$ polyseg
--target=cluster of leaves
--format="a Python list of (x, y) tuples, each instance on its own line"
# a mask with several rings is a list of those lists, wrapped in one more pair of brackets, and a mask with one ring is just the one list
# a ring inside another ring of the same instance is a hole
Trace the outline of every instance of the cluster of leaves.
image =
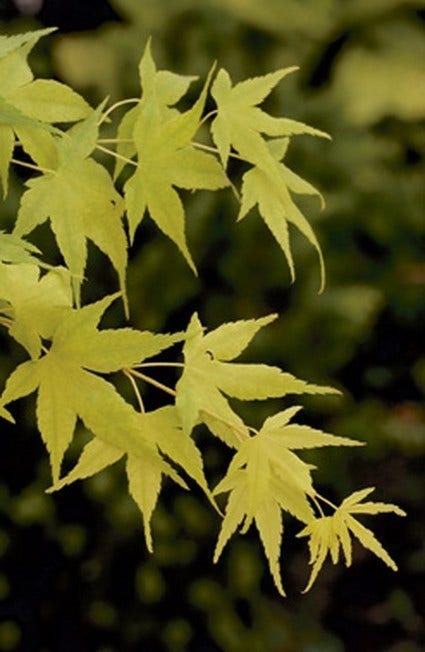
[[(6, 405), (37, 390), (36, 413), (38, 427), (50, 457), (54, 491), (74, 481), (91, 476), (125, 456), (129, 491), (141, 510), (148, 550), (152, 550), (151, 519), (165, 475), (187, 489), (182, 473), (198, 483), (217, 512), (216, 494), (229, 493), (214, 558), (218, 559), (226, 543), (239, 527), (243, 534), (255, 522), (278, 590), (284, 596), (279, 566), (284, 511), (305, 525), (299, 536), (308, 536), (313, 570), (306, 590), (310, 588), (328, 553), (336, 564), (341, 545), (347, 566), (352, 562), (350, 532), (394, 570), (396, 565), (367, 528), (358, 523), (353, 513), (404, 512), (394, 505), (362, 501), (372, 489), (356, 492), (336, 507), (314, 490), (310, 466), (293, 451), (324, 446), (358, 446), (362, 443), (290, 422), (300, 408), (296, 406), (268, 417), (259, 430), (246, 424), (228, 399), (248, 401), (282, 397), (288, 394), (335, 394), (331, 387), (312, 385), (268, 364), (234, 363), (260, 329), (274, 320), (276, 315), (225, 323), (209, 333), (194, 313), (185, 332), (163, 335), (131, 328), (99, 329), (104, 312), (120, 296), (129, 315), (125, 284), (128, 248), (146, 211), (161, 230), (177, 245), (190, 267), (197, 272), (185, 238), (185, 208), (177, 189), (237, 189), (226, 173), (230, 156), (244, 164), (238, 220), (256, 206), (283, 251), (293, 280), (295, 275), (287, 224), (293, 223), (319, 252), (321, 289), (325, 281), (321, 250), (312, 229), (293, 200), (293, 194), (319, 195), (317, 190), (282, 163), (291, 135), (328, 136), (300, 122), (270, 116), (258, 106), (293, 67), (233, 85), (226, 70), (211, 70), (195, 103), (185, 111), (175, 108), (195, 78), (157, 69), (148, 43), (140, 63), (141, 98), (127, 99), (105, 109), (105, 102), (94, 110), (68, 86), (51, 80), (34, 80), (26, 58), (38, 39), (52, 30), (44, 30), (0, 39), (0, 177), (6, 196), (10, 163), (22, 165), (37, 173), (27, 181), (12, 233), (0, 233), (0, 322), (30, 357), (15, 368), (7, 380), (0, 402), (0, 416), (14, 421)], [(80, 294), (87, 262), (87, 239), (107, 255), (117, 273), (120, 291), (83, 306)], [(212, 491), (205, 476), (202, 457), (193, 433), (200, 424), (234, 452), (227, 473)], [(39, 259), (40, 252), (23, 238), (48, 219), (66, 266), (51, 267)], [(92, 435), (73, 470), (61, 478), (62, 461), (75, 433), (78, 418)], [(154, 385), (171, 399), (157, 410), (146, 410), (138, 383)], [(100, 138), (100, 129), (117, 107), (134, 103), (118, 124), (116, 138)], [(174, 388), (160, 383), (149, 370), (172, 365), (181, 373)], [(134, 405), (121, 396), (109, 375), (119, 372), (127, 376), (134, 390)], [(182, 362), (145, 361), (178, 344), (182, 344)], [(113, 176), (93, 156), (96, 149), (116, 158)], [(203, 136), (209, 120), (213, 145), (193, 140), (198, 132)], [(209, 91), (217, 108), (204, 115)], [(116, 187), (123, 170), (127, 171), (122, 194)], [(15, 150), (21, 148), (30, 159), (14, 158)], [(333, 516), (324, 516), (322, 501), (332, 508)], [(76, 123), (66, 130), (62, 124)]]

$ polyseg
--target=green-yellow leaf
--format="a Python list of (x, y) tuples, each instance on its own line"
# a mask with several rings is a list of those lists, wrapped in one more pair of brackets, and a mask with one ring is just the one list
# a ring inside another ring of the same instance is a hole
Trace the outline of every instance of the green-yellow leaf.
[(12, 158), (15, 142), (15, 133), (20, 141), (20, 130), (22, 129), (28, 140), (28, 135), (33, 130), (40, 131), (54, 131), (54, 128), (49, 126), (26, 115), (17, 108), (4, 99), (0, 96), (0, 133), (2, 146), (0, 156), (0, 178), (3, 190), (3, 195), (6, 196), (8, 188), (8, 178), (9, 166)]
[(0, 142), (3, 144), (0, 148), (0, 179), (2, 186), (3, 196), (7, 196), (8, 186), (8, 176), (9, 166), (13, 153), (15, 139), (13, 131), (8, 125), (2, 124), (0, 118)]
[[(243, 351), (257, 331), (272, 320), (274, 316), (255, 320), (241, 321), (225, 324), (206, 335), (196, 313), (188, 325), (183, 351), (185, 360), (184, 370), (176, 386), (176, 405), (181, 417), (184, 431), (190, 432), (199, 419), (205, 421), (205, 416), (213, 426), (212, 431), (232, 447), (237, 447), (247, 434), (246, 428), (229, 405), (223, 394), (243, 400), (259, 400), (271, 397), (279, 397), (291, 393), (333, 393), (333, 389), (309, 384), (275, 367), (264, 365), (231, 363), (230, 360), (239, 355)], [(214, 427), (221, 419), (222, 426), (215, 432)], [(238, 330), (241, 334), (241, 340), (237, 342)]]
[(302, 522), (308, 524), (314, 517), (313, 511), (310, 503), (307, 498), (307, 495), (303, 488), (291, 481), (291, 478), (284, 475), (275, 473), (270, 480), (271, 494), (283, 511), (287, 512)]
[(259, 163), (244, 174), (243, 179), (241, 205), (238, 220), (242, 219), (257, 203), (261, 217), (269, 228), (284, 253), (288, 263), (292, 281), (295, 279), (295, 270), (289, 240), (288, 222), (294, 224), (303, 234), (315, 248), (319, 257), (321, 280), (320, 291), (322, 291), (325, 281), (325, 270), (322, 252), (316, 237), (311, 227), (292, 199), (290, 191), (299, 194), (318, 195), (323, 206), (323, 199), (319, 192), (312, 186), (279, 162), (271, 145), (267, 142), (266, 147), (270, 155), (265, 164)]
[[(32, 358), (37, 359), (41, 352), (41, 339), (51, 337), (64, 312), (70, 309), (72, 302), (69, 275), (64, 268), (54, 268), (46, 274), (40, 278), (40, 268), (33, 264), (22, 263), (8, 265), (0, 264), (0, 297), (9, 303), (1, 311), (12, 320), (9, 332), (28, 352)], [(18, 238), (14, 239), (19, 242)]]
[(46, 29), (9, 37), (0, 36), (0, 134), (2, 145), (2, 152), (0, 156), (0, 176), (5, 196), (7, 192), (9, 165), (12, 157), (15, 132), (22, 145), (31, 150), (39, 149), (36, 144), (38, 140), (37, 132), (41, 130), (58, 132), (45, 123), (75, 121), (85, 117), (90, 113), (90, 108), (83, 98), (67, 86), (56, 81), (42, 79), (34, 81), (32, 72), (27, 62), (28, 55), (38, 39), (54, 30)]
[(31, 126), (20, 125), (19, 127), (14, 127), (19, 139), (19, 142), (23, 149), (33, 160), (37, 164), (41, 170), (55, 170), (58, 165), (58, 159), (57, 138), (46, 129), (36, 129)]
[(286, 136), (307, 133), (313, 135), (328, 137), (325, 133), (298, 122), (283, 118), (273, 118), (256, 106), (266, 98), (277, 84), (287, 75), (295, 71), (296, 67), (285, 68), (263, 76), (246, 80), (233, 86), (229, 74), (223, 68), (219, 71), (211, 89), (211, 93), (217, 105), (217, 115), (212, 124), (211, 130), (214, 141), (219, 151), (224, 167), (226, 167), (229, 155), (232, 147), (241, 156), (256, 164), (268, 164), (271, 157), (261, 133), (273, 136)]
[(96, 148), (99, 135), (99, 123), (101, 114), (107, 100), (103, 100), (95, 110), (91, 110), (87, 118), (79, 122), (66, 131), (61, 134), (61, 139), (55, 142), (60, 165), (68, 165), (72, 160), (80, 161), (83, 159), (87, 159)]
[(406, 516), (405, 512), (397, 506), (391, 503), (371, 502), (362, 502), (366, 496), (373, 492), (375, 488), (374, 487), (368, 488), (354, 492), (341, 503), (341, 509), (349, 511), (351, 515), (355, 513), (369, 514), (373, 515), (379, 513), (392, 512), (400, 516)]
[(279, 563), (280, 552), (283, 529), (280, 507), (275, 500), (267, 500), (262, 503), (255, 516), (255, 521), (269, 564), (270, 570), (276, 586), (280, 594), (284, 597), (285, 593), (282, 584)]
[[(351, 554), (351, 546), (348, 535), (348, 528), (354, 529), (346, 518), (341, 518), (342, 511), (338, 510), (333, 517), (315, 519), (309, 500), (314, 498), (315, 493), (312, 484), (311, 471), (314, 467), (304, 462), (295, 455), (291, 449), (306, 448), (328, 445), (356, 445), (360, 443), (341, 437), (336, 437), (312, 428), (288, 423), (300, 408), (293, 407), (268, 418), (261, 429), (256, 435), (245, 438), (232, 460), (225, 475), (215, 488), (213, 493), (231, 492), (217, 546), (215, 559), (217, 559), (226, 542), (243, 522), (242, 532), (246, 531), (252, 522), (256, 523), (276, 586), (283, 596), (283, 591), (278, 564), (282, 532), (281, 511), (289, 512), (307, 525), (299, 536), (309, 535), (311, 559), (313, 566), (312, 576), (306, 590), (311, 586), (325, 559), (328, 549), (335, 564), (338, 560), (340, 542), (346, 557)], [(378, 550), (376, 543), (368, 540), (369, 547), (374, 546), (374, 551)]]
[(393, 570), (397, 570), (396, 564), (370, 530), (361, 525), (351, 514), (356, 513), (376, 514), (386, 512), (392, 512), (404, 517), (405, 512), (395, 505), (382, 503), (360, 503), (363, 499), (373, 491), (373, 487), (355, 492), (345, 499), (337, 509), (332, 516), (319, 518), (310, 522), (297, 536), (309, 536), (310, 562), (313, 567), (309, 581), (304, 591), (308, 591), (313, 584), (329, 552), (334, 564), (338, 562), (340, 545), (344, 554), (346, 566), (352, 565), (352, 549), (350, 534), (356, 536), (365, 548), (369, 549)]
[(126, 466), (127, 475), (129, 484), (129, 491), (142, 513), (146, 544), (149, 551), (153, 552), (151, 525), (151, 520), (160, 492), (163, 472), (168, 475), (182, 486), (187, 488), (176, 473), (157, 453), (152, 450), (149, 456), (142, 456), (128, 455)]
[(33, 76), (27, 62), (28, 54), (40, 38), (54, 31), (57, 28), (48, 28), (10, 36), (0, 35), (0, 87), (2, 90), (2, 94), (7, 92), (11, 89), (22, 85), (32, 80)]
[(40, 251), (36, 246), (22, 239), (11, 234), (0, 231), (0, 261), (10, 263), (30, 263), (38, 265), (42, 262), (33, 256), (41, 253)]
[[(40, 431), (50, 455), (54, 484), (58, 481), (62, 458), (73, 436), (76, 418), (80, 417), (87, 429), (108, 444), (134, 455), (143, 456), (146, 448), (147, 435), (143, 440), (140, 416), (117, 392), (112, 384), (91, 372), (108, 372), (140, 362), (147, 355), (152, 355), (175, 342), (176, 337), (171, 335), (158, 336), (129, 329), (118, 329), (112, 333), (112, 340), (106, 341), (110, 332), (97, 330), (98, 323), (104, 311), (116, 297), (112, 296), (78, 310), (68, 309), (58, 321), (51, 337), (52, 343), (50, 350), (39, 360), (21, 365), (10, 375), (0, 402), (2, 406), (38, 389), (37, 406), (37, 418)], [(109, 358), (105, 359), (106, 349), (105, 344), (115, 347)], [(95, 354), (98, 341), (101, 354)]]
[(221, 166), (212, 155), (196, 150), (191, 141), (199, 127), (211, 73), (206, 81), (198, 99), (190, 109), (182, 114), (174, 110), (170, 115), (169, 104), (177, 100), (180, 93), (186, 89), (189, 80), (176, 82), (174, 92), (169, 93), (165, 92), (164, 82), (153, 61), (149, 47), (147, 47), (140, 66), (143, 94), (142, 101), (135, 111), (122, 127), (122, 132), (128, 132), (133, 126), (133, 139), (138, 158), (137, 169), (126, 183), (124, 188), (131, 240), (146, 210), (162, 231), (176, 243), (191, 268), (195, 271), (195, 267), (187, 245), (185, 233), (185, 209), (175, 188), (216, 190), (230, 184)]
[(80, 381), (79, 369), (74, 369), (72, 365), (64, 365), (52, 355), (46, 355), (38, 364), (38, 371), (39, 381), (36, 412), (38, 428), (49, 453), (53, 479), (58, 480), (61, 465), (64, 454), (72, 440), (76, 424), (77, 413), (73, 404), (72, 395), (75, 384)]
[(152, 537), (150, 523), (151, 519), (159, 494), (161, 487), (161, 464), (159, 460), (156, 462), (151, 460), (149, 465), (144, 464), (137, 456), (128, 456), (126, 467), (130, 493), (134, 499), (143, 515), (143, 519), (146, 543), (149, 551), (152, 552)]
[(125, 166), (126, 164), (125, 159), (130, 160), (136, 155), (137, 151), (133, 139), (133, 134), (135, 125), (139, 112), (139, 106), (137, 105), (126, 112), (118, 125), (117, 134), (116, 136), (118, 141), (117, 148), (116, 150), (119, 157), (115, 159), (114, 180), (116, 180)]
[(46, 491), (49, 493), (60, 490), (65, 486), (70, 484), (78, 480), (84, 479), (92, 476), (118, 461), (124, 455), (123, 451), (107, 443), (96, 437), (95, 437), (85, 445), (77, 463), (70, 472)]
[[(78, 146), (82, 143), (83, 150), (78, 158), (74, 151), (69, 160), (61, 162), (57, 169), (27, 182), (28, 190), (23, 194), (15, 226), (14, 233), (19, 236), (27, 235), (38, 225), (49, 219), (60, 250), (73, 278), (73, 287), (77, 306), (80, 299), (80, 288), (84, 274), (87, 257), (87, 239), (93, 241), (109, 258), (118, 274), (121, 289), (126, 305), (125, 278), (127, 262), (127, 247), (126, 238), (121, 219), (124, 207), (122, 197), (118, 194), (106, 169), (91, 159), (87, 158), (86, 141), (87, 134), (81, 129), (65, 135), (64, 139)], [(93, 118), (88, 117), (89, 125)]]
[(204, 349), (210, 351), (213, 358), (223, 361), (231, 360), (239, 356), (248, 345), (259, 330), (273, 321), (277, 318), (277, 314), (272, 314), (265, 317), (257, 319), (241, 320), (234, 322), (228, 322), (223, 324), (214, 330), (205, 334), (202, 341), (202, 345)]
[(20, 87), (8, 94), (8, 100), (16, 107), (32, 118), (46, 122), (72, 122), (87, 117), (91, 112), (91, 108), (80, 95), (64, 84), (53, 80), (39, 79)]
[[(213, 492), (220, 493), (224, 491), (230, 491), (225, 513), (214, 554), (214, 561), (217, 561), (224, 547), (229, 539), (242, 524), (242, 533), (247, 531), (251, 523), (255, 521), (268, 560), (271, 573), (278, 591), (284, 595), (279, 566), (280, 547), (283, 529), (281, 515), (281, 507), (272, 492), (271, 471), (267, 457), (257, 446), (257, 442), (254, 438), (244, 443), (232, 462), (226, 475)], [(245, 469), (241, 468), (242, 464), (246, 464)]]
[(57, 28), (47, 28), (19, 34), (9, 35), (0, 35), (0, 58), (2, 58), (11, 52), (18, 49), (23, 45), (31, 42), (33, 47), (41, 37), (53, 32)]
[(290, 450), (314, 448), (326, 446), (360, 446), (365, 444), (359, 441), (343, 437), (332, 435), (311, 427), (297, 424), (292, 424), (273, 427), (271, 420), (266, 420), (261, 432), (262, 436), (278, 447), (283, 447)]
[[(150, 522), (159, 494), (161, 486), (162, 474), (168, 475), (186, 489), (185, 484), (178, 475), (159, 455), (155, 441), (157, 433), (155, 429), (165, 421), (160, 416), (168, 417), (167, 408), (165, 413), (161, 415), (161, 411), (139, 414), (139, 431), (140, 441), (138, 454), (128, 453), (126, 464), (126, 468), (129, 485), (129, 491), (142, 513), (147, 547), (152, 552), (152, 539)], [(92, 476), (120, 459), (125, 453), (125, 449), (110, 444), (95, 437), (85, 446), (75, 467), (64, 477), (55, 483), (48, 491), (56, 491), (75, 481)]]
[(335, 393), (332, 388), (317, 386), (296, 378), (290, 374), (282, 371), (277, 367), (261, 364), (232, 363), (215, 360), (208, 360), (208, 370), (210, 382), (216, 384), (227, 395), (242, 400), (260, 400), (268, 398), (283, 396), (287, 394), (316, 393)]
[(166, 406), (155, 411), (141, 416), (144, 424), (144, 432), (149, 432), (152, 441), (155, 442), (161, 452), (174, 463), (178, 464), (188, 475), (198, 483), (214, 506), (216, 508), (215, 502), (209, 489), (204, 473), (202, 456), (199, 450), (190, 436), (182, 430), (181, 423), (177, 410), (174, 406)]
[(217, 562), (227, 542), (236, 531), (244, 519), (246, 512), (246, 497), (245, 476), (240, 472), (241, 481), (235, 485), (234, 489), (231, 493), (227, 502), (225, 515), (221, 527), (214, 554), (214, 563)]
[(151, 46), (151, 41), (148, 40), (144, 53), (139, 64), (139, 73), (143, 100), (147, 97), (157, 96), (159, 104), (165, 107), (169, 107), (175, 104), (184, 96), (192, 82), (198, 78), (195, 76), (184, 76), (165, 70), (158, 71), (152, 55)]

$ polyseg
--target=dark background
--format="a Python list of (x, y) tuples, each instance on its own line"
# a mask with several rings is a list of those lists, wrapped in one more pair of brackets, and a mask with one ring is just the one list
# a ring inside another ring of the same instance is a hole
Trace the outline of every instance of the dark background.
[[(286, 600), (278, 597), (269, 577), (266, 563), (254, 533), (234, 538), (217, 567), (210, 562), (219, 524), (202, 495), (183, 493), (166, 484), (154, 520), (155, 555), (146, 553), (139, 514), (128, 495), (121, 466), (50, 496), (43, 492), (50, 483), (48, 461), (34, 423), (34, 399), (13, 405), (18, 427), (2, 423), (0, 467), (0, 649), (39, 652), (358, 652), (419, 652), (425, 646), (423, 617), (425, 552), (424, 489), (425, 414), (424, 283), (424, 158), (425, 76), (424, 3), (405, 0), (286, 0), (172, 0), (89, 2), (45, 0), (35, 18), (18, 13), (19, 2), (0, 2), (2, 33), (18, 32), (44, 25), (58, 25), (60, 31), (40, 42), (30, 60), (39, 75), (60, 78), (86, 96), (93, 106), (109, 94), (111, 100), (138, 95), (137, 64), (149, 34), (159, 67), (204, 77), (214, 60), (227, 69), (235, 81), (297, 63), (301, 70), (283, 82), (271, 97), (267, 109), (330, 131), (333, 143), (305, 137), (292, 140), (288, 163), (325, 193), (327, 208), (320, 214), (315, 201), (302, 204), (323, 247), (329, 277), (324, 295), (317, 295), (318, 267), (315, 252), (295, 232), (292, 239), (298, 278), (292, 287), (282, 253), (254, 213), (236, 226), (237, 207), (229, 193), (197, 193), (186, 198), (189, 206), (188, 238), (200, 275), (195, 279), (174, 247), (146, 219), (138, 233), (128, 274), (133, 323), (138, 328), (179, 330), (195, 308), (210, 329), (225, 321), (279, 312), (281, 318), (255, 341), (248, 359), (279, 365), (303, 379), (339, 386), (344, 397), (305, 399), (304, 422), (368, 442), (368, 447), (353, 451), (325, 450), (311, 455), (321, 493), (336, 501), (358, 488), (376, 486), (375, 499), (397, 503), (409, 513), (406, 519), (382, 515), (366, 521), (401, 567), (395, 574), (369, 553), (356, 546), (353, 567), (326, 565), (312, 590), (305, 597), (300, 594), (309, 573), (305, 544), (294, 538), (299, 524), (287, 520), (282, 558)], [(95, 280), (87, 300), (111, 291), (116, 279), (93, 247), (87, 276)], [(223, 471), (222, 449), (201, 434), (209, 477), (214, 481)], [(10, 196), (0, 209), (0, 228), (11, 228), (19, 198), (19, 182), (12, 179)], [(3, 380), (23, 355), (18, 346), (4, 339), (0, 355)], [(257, 422), (283, 402), (271, 402), (247, 408), (247, 417)], [(154, 407), (157, 396), (146, 396)], [(46, 229), (37, 237), (50, 238)]]

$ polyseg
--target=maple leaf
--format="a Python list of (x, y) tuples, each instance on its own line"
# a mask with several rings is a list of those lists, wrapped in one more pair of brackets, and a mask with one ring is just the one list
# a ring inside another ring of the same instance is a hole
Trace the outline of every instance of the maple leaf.
[(223, 166), (226, 167), (229, 155), (232, 147), (245, 159), (262, 167), (268, 167), (272, 161), (271, 155), (261, 134), (266, 134), (270, 136), (288, 136), (298, 134), (307, 134), (329, 138), (328, 134), (300, 122), (285, 118), (274, 118), (256, 106), (266, 98), (279, 81), (297, 69), (297, 67), (289, 67), (258, 77), (245, 80), (232, 87), (232, 82), (227, 70), (220, 69), (212, 85), (211, 92), (217, 106), (217, 115), (211, 126), (212, 137), (219, 151)]
[(361, 442), (331, 435), (310, 427), (297, 424), (289, 424), (290, 419), (301, 408), (297, 406), (279, 413), (267, 419), (259, 432), (254, 436), (246, 439), (240, 446), (231, 463), (225, 476), (214, 489), (214, 494), (231, 491), (213, 559), (217, 561), (226, 543), (241, 524), (243, 533), (247, 531), (253, 521), (258, 529), (275, 583), (280, 593), (284, 596), (278, 563), (283, 529), (281, 515), (281, 510), (286, 511), (305, 523), (311, 522), (314, 516), (307, 498), (315, 495), (312, 484), (311, 471), (314, 467), (304, 462), (295, 455), (291, 450), (327, 446), (361, 446)]
[(8, 378), (0, 403), (3, 406), (38, 389), (36, 412), (38, 427), (49, 452), (54, 483), (58, 480), (62, 458), (72, 439), (77, 417), (81, 418), (85, 426), (98, 437), (111, 445), (137, 455), (143, 454), (143, 447), (140, 436), (139, 416), (135, 409), (119, 395), (112, 384), (95, 373), (109, 373), (134, 365), (182, 339), (182, 334), (164, 335), (139, 331), (129, 328), (98, 330), (97, 326), (103, 313), (118, 295), (113, 295), (77, 310), (70, 310), (55, 328), (49, 351), (39, 359), (25, 362), (17, 367)]
[[(192, 439), (183, 435), (176, 410), (173, 406), (166, 406), (157, 410), (139, 415), (140, 433), (146, 448), (143, 455), (128, 454), (126, 464), (130, 492), (143, 514), (145, 536), (148, 549), (152, 552), (152, 539), (150, 523), (161, 487), (162, 475), (167, 475), (186, 489), (187, 485), (159, 453), (165, 454), (171, 461), (180, 465), (190, 477), (194, 478), (214, 503), (207, 485), (203, 471), (202, 458)], [(92, 476), (120, 459), (126, 452), (97, 438), (93, 438), (84, 448), (76, 465), (67, 475), (59, 480), (49, 491), (56, 491), (75, 481)]]
[(292, 199), (291, 192), (297, 194), (316, 195), (320, 197), (323, 208), (323, 198), (317, 189), (297, 175), (282, 163), (278, 163), (285, 154), (289, 139), (277, 139), (267, 142), (266, 146), (272, 157), (272, 162), (266, 166), (256, 165), (243, 175), (241, 206), (238, 217), (240, 221), (257, 204), (261, 216), (285, 254), (288, 264), (292, 281), (295, 281), (295, 270), (289, 240), (288, 223), (294, 224), (307, 238), (317, 251), (319, 258), (321, 278), (320, 293), (323, 289), (325, 281), (325, 270), (323, 257), (319, 243), (310, 225)]
[[(222, 168), (214, 156), (198, 150), (190, 143), (199, 127), (212, 72), (208, 77), (198, 99), (188, 111), (181, 113), (175, 110), (170, 113), (169, 104), (174, 103), (186, 89), (188, 82), (177, 78), (174, 88), (168, 91), (162, 81), (163, 77), (157, 70), (152, 58), (148, 43), (140, 65), (143, 94), (142, 101), (128, 120), (132, 126), (132, 135), (138, 156), (138, 162), (136, 171), (125, 184), (124, 189), (131, 239), (146, 210), (162, 231), (174, 241), (195, 273), (195, 267), (187, 246), (185, 234), (185, 212), (183, 204), (175, 188), (216, 190), (228, 186), (229, 182)], [(127, 122), (124, 130), (128, 130)]]
[(45, 267), (50, 267), (34, 256), (40, 254), (40, 250), (34, 245), (12, 234), (6, 233), (1, 230), (0, 233), (0, 261), (10, 263), (30, 263)]
[(228, 362), (240, 355), (260, 328), (274, 320), (277, 315), (272, 315), (256, 320), (243, 320), (225, 324), (211, 332), (204, 335), (204, 329), (196, 313), (190, 321), (186, 333), (186, 340), (183, 348), (184, 358), (184, 367), (183, 372), (176, 386), (176, 405), (180, 413), (184, 430), (189, 433), (200, 418), (219, 437), (230, 446), (237, 448), (248, 433), (246, 427), (230, 406), (224, 395), (242, 400), (259, 400), (274, 397), (280, 397), (290, 393), (331, 393), (335, 390), (310, 384), (282, 371), (277, 367), (261, 364), (232, 363)]
[[(159, 454), (154, 442), (150, 441), (153, 429), (163, 426), (157, 412), (140, 414), (139, 417), (140, 448), (138, 454), (128, 453), (126, 461), (126, 469), (129, 486), (129, 491), (142, 513), (144, 525), (145, 537), (148, 550), (152, 552), (151, 518), (158, 499), (163, 474), (170, 476), (183, 487), (187, 488), (185, 484), (174, 470)], [(126, 451), (121, 448), (110, 444), (98, 438), (94, 437), (84, 448), (76, 465), (67, 475), (52, 486), (47, 492), (56, 491), (75, 481), (89, 477), (115, 463), (125, 455)]]
[(0, 298), (7, 303), (0, 307), (0, 312), (11, 320), (9, 334), (17, 340), (28, 352), (33, 359), (37, 359), (41, 352), (41, 340), (50, 338), (65, 311), (70, 309), (72, 302), (69, 274), (65, 268), (57, 267), (48, 272), (40, 279), (40, 268), (33, 264), (19, 264), (5, 265), (0, 263)]
[(87, 116), (91, 109), (84, 99), (66, 85), (56, 81), (42, 79), (34, 80), (32, 72), (27, 62), (28, 54), (41, 37), (55, 31), (50, 28), (7, 37), (0, 35), (0, 138), (2, 145), (0, 156), (0, 177), (3, 188), (3, 194), (7, 195), (8, 171), (15, 143), (15, 133), (21, 143), (30, 139), (31, 135), (41, 130), (54, 131), (47, 123), (76, 121)]
[(309, 581), (303, 592), (307, 592), (313, 584), (329, 552), (334, 565), (338, 562), (341, 547), (344, 555), (346, 567), (352, 564), (352, 547), (350, 533), (358, 538), (364, 547), (371, 551), (393, 570), (397, 570), (396, 564), (382, 546), (371, 531), (358, 522), (351, 514), (374, 514), (392, 512), (400, 516), (405, 516), (405, 512), (394, 504), (367, 502), (360, 502), (375, 489), (367, 488), (356, 492), (346, 498), (336, 510), (332, 516), (321, 517), (310, 522), (297, 536), (300, 537), (309, 536), (310, 562), (313, 567)]
[(97, 121), (101, 111), (102, 105), (85, 120), (71, 128), (59, 139), (44, 135), (36, 144), (32, 141), (31, 154), (40, 165), (48, 158), (52, 168), (41, 176), (27, 181), (28, 190), (22, 196), (13, 234), (20, 236), (28, 234), (38, 225), (49, 219), (60, 250), (72, 276), (74, 295), (78, 306), (80, 301), (80, 290), (87, 259), (87, 239), (92, 240), (108, 257), (117, 271), (127, 313), (128, 309), (125, 288), (125, 277), (127, 262), (127, 243), (122, 221), (124, 203), (105, 168), (89, 157), (96, 144), (98, 129)]
[[(196, 76), (179, 75), (167, 70), (157, 70), (151, 51), (151, 40), (149, 39), (139, 65), (139, 74), (142, 93), (140, 103), (125, 113), (120, 121), (117, 132), (118, 143), (116, 152), (122, 157), (130, 159), (136, 155), (137, 151), (133, 136), (134, 130), (138, 116), (145, 103), (151, 101), (152, 97), (156, 97), (155, 109), (160, 115), (160, 121), (165, 121), (179, 114), (178, 110), (173, 107), (186, 93), (191, 83), (196, 80)], [(122, 159), (116, 158), (114, 177), (117, 178), (126, 163)]]

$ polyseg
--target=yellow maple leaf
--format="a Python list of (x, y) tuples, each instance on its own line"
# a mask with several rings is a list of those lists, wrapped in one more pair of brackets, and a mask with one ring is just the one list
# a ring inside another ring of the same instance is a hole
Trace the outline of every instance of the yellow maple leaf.
[(405, 512), (394, 504), (367, 502), (360, 502), (375, 489), (367, 488), (356, 492), (346, 498), (336, 510), (332, 516), (325, 516), (312, 521), (296, 536), (300, 537), (309, 536), (310, 562), (313, 567), (308, 583), (303, 592), (307, 592), (312, 586), (329, 552), (334, 565), (338, 562), (341, 547), (344, 555), (346, 566), (350, 566), (352, 562), (352, 547), (350, 533), (358, 538), (362, 545), (377, 556), (393, 570), (397, 570), (397, 566), (394, 561), (376, 538), (372, 531), (362, 525), (351, 514), (375, 514), (387, 512), (392, 512), (400, 516), (405, 516)]

